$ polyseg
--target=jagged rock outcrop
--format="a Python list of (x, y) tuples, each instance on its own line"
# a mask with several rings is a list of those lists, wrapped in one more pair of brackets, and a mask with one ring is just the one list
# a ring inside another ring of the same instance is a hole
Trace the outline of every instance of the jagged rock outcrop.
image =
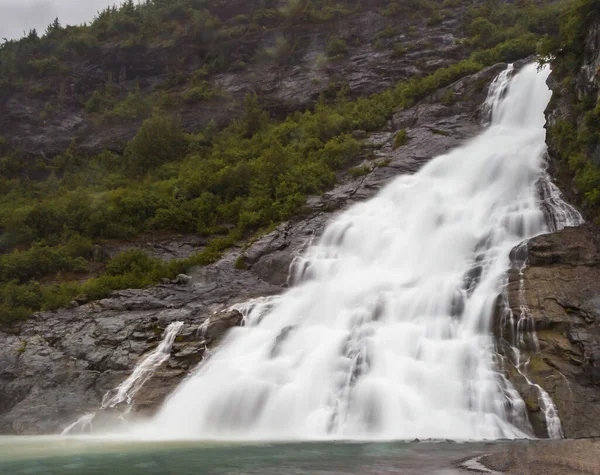
[[(295, 255), (302, 252), (310, 240), (318, 237), (327, 221), (341, 208), (372, 196), (387, 182), (400, 174), (413, 172), (431, 158), (459, 145), (479, 131), (477, 111), (486, 94), (485, 87), (505, 65), (496, 65), (459, 81), (447, 88), (454, 91), (452, 103), (440, 104), (437, 99), (446, 91), (440, 91), (407, 110), (398, 111), (386, 129), (367, 138), (373, 153), (362, 162), (372, 171), (361, 177), (340, 176), (340, 184), (325, 195), (309, 199), (307, 216), (283, 224), (245, 249), (233, 249), (218, 262), (193, 272), (191, 281), (185, 278), (149, 289), (116, 292), (110, 298), (57, 311), (41, 313), (15, 327), (0, 329), (0, 433), (56, 433), (82, 415), (97, 410), (105, 393), (119, 385), (131, 372), (140, 358), (157, 347), (166, 327), (175, 320), (185, 322), (173, 346), (170, 358), (135, 396), (133, 410), (147, 414), (151, 413), (203, 357), (205, 349), (216, 343), (230, 327), (241, 324), (239, 313), (221, 313), (232, 305), (256, 297), (279, 293), (287, 283), (288, 269)], [(405, 128), (408, 138), (406, 145), (394, 147), (395, 131)], [(248, 269), (236, 269), (240, 255)], [(197, 332), (209, 317), (211, 322)]]
[[(526, 244), (528, 263), (521, 276), (518, 270), (513, 270), (509, 273), (508, 302), (513, 314), (518, 317), (523, 306), (527, 308), (530, 321), (522, 326), (521, 331), (525, 333), (534, 329), (539, 343), (539, 352), (532, 352), (530, 361), (523, 370), (532, 383), (539, 384), (551, 397), (558, 410), (565, 438), (600, 437), (600, 246), (598, 228), (592, 225), (585, 225), (578, 228), (567, 228), (561, 231), (536, 237)], [(539, 437), (547, 436), (545, 416), (538, 401), (539, 395), (537, 389), (526, 381), (510, 364), (507, 369), (508, 377), (525, 400), (534, 430)], [(498, 329), (505, 334), (511, 329), (506, 327)]]

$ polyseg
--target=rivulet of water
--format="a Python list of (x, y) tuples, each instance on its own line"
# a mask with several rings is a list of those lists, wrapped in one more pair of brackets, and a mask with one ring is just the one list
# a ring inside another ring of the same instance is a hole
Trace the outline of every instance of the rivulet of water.
[(493, 357), (493, 344), (490, 327), (496, 300), (502, 292), (511, 249), (525, 240), (548, 230), (537, 187), (544, 174), (545, 136), (543, 112), (552, 94), (545, 83), (550, 70), (528, 65), (514, 75), (512, 69), (501, 75), (490, 90), (491, 124), (480, 135), (463, 146), (432, 160), (415, 175), (398, 177), (371, 200), (353, 206), (335, 218), (293, 269), (295, 286), (276, 299), (248, 303), (245, 309), (245, 326), (232, 330), (207, 362), (172, 394), (152, 421), (136, 430), (145, 436), (162, 438), (249, 439), (485, 439), (527, 437), (527, 427), (519, 427), (509, 411), (518, 405), (519, 396), (498, 373)]
[[(134, 396), (154, 373), (170, 356), (171, 349), (178, 333), (183, 325), (183, 322), (172, 322), (165, 330), (161, 343), (151, 352), (139, 361), (130, 375), (117, 387), (107, 392), (103, 397), (100, 409), (105, 409), (112, 408), (122, 403), (126, 403), (129, 411)], [(62, 435), (70, 435), (92, 431), (94, 419), (97, 413), (90, 413), (82, 416), (77, 420), (62, 431)]]

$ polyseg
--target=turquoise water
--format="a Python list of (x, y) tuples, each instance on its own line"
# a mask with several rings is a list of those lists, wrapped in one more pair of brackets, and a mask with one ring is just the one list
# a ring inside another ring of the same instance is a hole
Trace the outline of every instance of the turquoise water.
[(349, 474), (456, 475), (464, 472), (456, 467), (456, 461), (497, 450), (506, 444), (499, 443), (451, 443), (447, 442), (413, 443), (309, 443), (247, 444), (220, 443), (156, 442), (145, 443), (86, 439), (18, 437), (0, 438), (0, 474), (56, 475), (71, 474), (83, 475), (100, 474), (124, 475), (179, 474), (206, 474), (225, 475), (254, 474), (259, 475)]

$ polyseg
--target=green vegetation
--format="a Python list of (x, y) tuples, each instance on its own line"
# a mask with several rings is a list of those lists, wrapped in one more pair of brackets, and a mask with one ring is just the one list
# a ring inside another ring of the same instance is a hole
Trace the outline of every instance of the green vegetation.
[(327, 46), (326, 50), (328, 57), (332, 58), (333, 57), (342, 57), (346, 54), (348, 50), (348, 46), (345, 40), (339, 38), (335, 38), (330, 40)]
[[(350, 169), (350, 174), (358, 177), (371, 171), (369, 166), (351, 168), (363, 157), (362, 144), (350, 134), (356, 130), (373, 131), (382, 128), (398, 108), (408, 107), (434, 91), (497, 61), (510, 61), (533, 53), (542, 34), (554, 35), (554, 29), (540, 28), (536, 19), (555, 14), (555, 7), (510, 6), (531, 16), (516, 30), (480, 47), (481, 29), (473, 28), (470, 41), (474, 50), (472, 56), (424, 77), (415, 77), (380, 93), (351, 101), (346, 98), (344, 85), (335, 82), (311, 110), (294, 112), (279, 121), (271, 118), (257, 95), (246, 95), (239, 118), (220, 130), (212, 123), (196, 134), (184, 134), (176, 108), (182, 104), (193, 104), (221, 97), (222, 92), (211, 83), (210, 74), (226, 67), (228, 40), (244, 31), (305, 22), (326, 21), (355, 11), (357, 2), (291, 1), (282, 9), (265, 5), (243, 18), (220, 19), (209, 12), (206, 0), (149, 1), (138, 7), (133, 2), (101, 12), (91, 26), (62, 28), (56, 21), (43, 39), (33, 33), (18, 42), (8, 41), (0, 49), (0, 95), (22, 86), (22, 79), (44, 74), (48, 81), (58, 78), (63, 84), (67, 61), (95, 55), (100, 44), (118, 42), (120, 48), (136, 48), (151, 41), (167, 46), (186, 38), (204, 51), (202, 67), (188, 74), (176, 69), (151, 93), (123, 86), (123, 78), (106, 77), (89, 97), (79, 99), (89, 115), (100, 121), (117, 118), (142, 122), (136, 134), (121, 154), (108, 151), (89, 157), (73, 144), (61, 154), (45, 161), (12, 149), (6, 140), (0, 140), (0, 263), (0, 320), (7, 322), (27, 317), (31, 312), (65, 306), (79, 294), (97, 300), (117, 289), (144, 287), (218, 259), (226, 249), (259, 231), (303, 212), (306, 197), (332, 187), (338, 170)], [(211, 235), (210, 245), (189, 259), (162, 262), (137, 251), (127, 251), (104, 263), (93, 262), (93, 244), (106, 240), (127, 239), (157, 231)], [(262, 46), (257, 55), (285, 62), (293, 50), (293, 43), (278, 31), (271, 46)], [(329, 57), (344, 55), (354, 43), (350, 38), (331, 38), (326, 51)], [(473, 12), (473, 22), (479, 14), (501, 31), (504, 17), (496, 17), (493, 9)], [(440, 5), (418, 1), (409, 7), (424, 13), (425, 18)], [(396, 147), (405, 144), (409, 136), (402, 130), (395, 138)], [(385, 15), (402, 15), (401, 11), (390, 3)], [(49, 102), (48, 115), (61, 101)], [(388, 166), (390, 160), (381, 160), (376, 166)], [(246, 266), (242, 258), (235, 266)]]
[(355, 178), (368, 175), (372, 170), (371, 166), (366, 165), (362, 165), (364, 166), (355, 167), (348, 170), (349, 177), (350, 176), (354, 178)]
[(394, 148), (400, 147), (405, 145), (408, 141), (408, 137), (406, 129), (402, 129), (395, 135), (394, 140)]
[(393, 58), (398, 58), (403, 56), (406, 54), (407, 50), (405, 46), (401, 44), (396, 44), (393, 49), (391, 56)]
[(566, 168), (573, 174), (575, 186), (581, 197), (582, 204), (594, 220), (600, 220), (600, 167), (589, 159), (600, 146), (600, 103), (597, 98), (578, 94), (575, 81), (583, 62), (585, 37), (592, 22), (600, 22), (600, 0), (575, 0), (563, 6), (560, 16), (560, 34), (555, 36), (547, 36), (539, 47), (545, 61), (549, 61), (551, 57), (556, 57), (552, 62), (553, 72), (562, 80), (562, 88), (559, 94), (555, 94), (553, 101), (562, 100), (571, 106), (570, 114), (561, 118), (549, 129), (549, 137)]
[(449, 105), (453, 103), (455, 99), (454, 95), (454, 91), (451, 89), (447, 89), (443, 94), (440, 99), (443, 104), (448, 105)]

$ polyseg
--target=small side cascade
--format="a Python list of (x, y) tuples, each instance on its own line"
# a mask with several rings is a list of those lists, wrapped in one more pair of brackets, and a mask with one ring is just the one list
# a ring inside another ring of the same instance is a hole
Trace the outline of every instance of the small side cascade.
[(514, 64), (509, 64), (506, 69), (501, 72), (492, 82), (490, 85), (488, 95), (481, 108), (483, 120), (482, 121), (484, 126), (489, 126), (499, 113), (501, 103), (507, 92), (514, 73)]
[[(169, 359), (172, 346), (178, 333), (183, 325), (183, 322), (173, 322), (165, 330), (163, 339), (157, 348), (140, 361), (138, 363), (129, 377), (116, 388), (109, 391), (103, 396), (100, 410), (113, 408), (120, 404), (125, 402), (127, 406), (125, 414), (129, 413), (132, 407), (133, 398), (145, 383), (152, 377), (156, 370), (160, 366)], [(97, 412), (86, 414), (81, 417), (62, 431), (61, 435), (71, 435), (91, 432), (92, 428), (92, 424), (97, 414)]]
[(157, 348), (137, 364), (132, 373), (127, 379), (116, 388), (106, 393), (102, 400), (102, 409), (112, 408), (124, 402), (129, 406), (126, 412), (129, 412), (134, 396), (154, 373), (156, 369), (164, 363), (170, 356), (170, 352), (176, 337), (184, 323), (182, 322), (174, 322), (169, 325), (165, 331), (163, 340)]
[[(525, 302), (524, 289), (524, 272), (527, 265), (527, 241), (523, 241), (516, 249), (512, 257), (512, 269), (518, 271), (518, 292), (519, 306), (518, 315), (510, 308), (506, 292), (503, 297), (504, 312), (501, 324), (503, 331), (508, 330), (507, 334), (502, 334), (502, 339), (510, 345), (510, 349), (507, 355), (516, 371), (521, 375), (528, 384), (536, 389), (538, 396), (538, 403), (545, 416), (546, 426), (549, 438), (554, 439), (559, 439), (564, 437), (561, 423), (557, 408), (548, 392), (544, 390), (542, 386), (533, 382), (528, 375), (528, 367), (533, 357), (540, 354), (540, 347), (535, 328), (535, 323)], [(552, 182), (548, 173), (544, 172), (539, 179), (538, 186), (541, 204), (546, 220), (547, 232), (559, 231), (567, 227), (576, 227), (584, 223), (584, 219), (577, 209), (565, 201), (558, 187)]]
[(565, 201), (559, 189), (552, 181), (548, 173), (544, 172), (539, 181), (539, 191), (541, 198), (543, 211), (546, 217), (547, 224), (550, 232), (558, 231), (567, 227), (576, 227), (581, 225), (585, 222), (580, 212), (574, 207)]
[(93, 425), (92, 424), (97, 412), (93, 412), (82, 416), (74, 422), (68, 426), (61, 432), (61, 436), (73, 435), (89, 433), (93, 430)]
[[(548, 437), (552, 439), (560, 439), (564, 437), (558, 411), (551, 397), (540, 385), (533, 382), (528, 376), (528, 367), (533, 356), (539, 354), (540, 350), (539, 343), (535, 329), (535, 323), (525, 303), (524, 294), (524, 270), (526, 266), (526, 259), (516, 263), (519, 274), (519, 314), (517, 315), (511, 310), (506, 297), (504, 303), (505, 312), (503, 316), (502, 329), (508, 329), (508, 334), (502, 335), (503, 340), (509, 344), (509, 350), (506, 355), (515, 369), (524, 379), (528, 384), (536, 389), (539, 406), (544, 413)], [(526, 255), (526, 242), (519, 246), (517, 254)]]

